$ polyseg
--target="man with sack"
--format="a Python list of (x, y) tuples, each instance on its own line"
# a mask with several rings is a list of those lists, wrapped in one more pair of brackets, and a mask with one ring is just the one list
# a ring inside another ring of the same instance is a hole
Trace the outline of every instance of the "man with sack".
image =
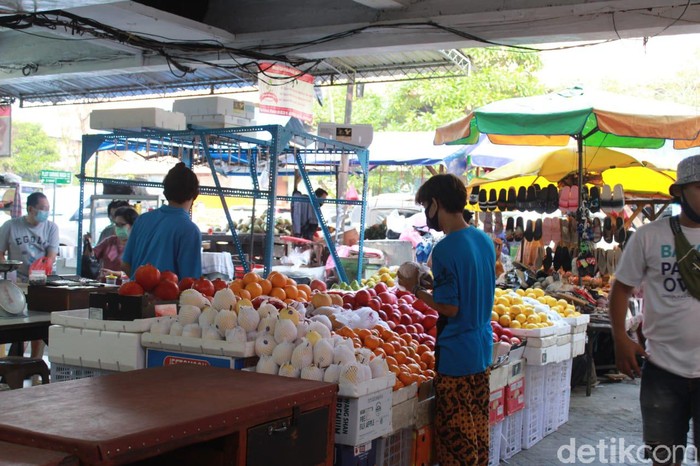
[[(700, 207), (700, 154), (680, 161), (677, 171), (677, 180), (670, 188), (670, 193), (681, 206), (680, 216), (665, 217), (643, 226), (630, 238), (615, 273), (615, 279), (610, 296), (610, 315), (618, 370), (632, 377), (641, 375), (640, 399), (643, 422), (643, 434), (647, 455), (655, 465), (674, 465), (682, 463), (686, 452), (687, 436), (690, 420), (693, 421), (695, 454), (700, 446), (700, 318)], [(646, 339), (646, 349), (633, 341), (626, 332), (625, 321), (629, 300), (634, 287), (644, 287), (644, 313), (643, 332)], [(641, 370), (637, 361), (638, 356), (644, 357)]]

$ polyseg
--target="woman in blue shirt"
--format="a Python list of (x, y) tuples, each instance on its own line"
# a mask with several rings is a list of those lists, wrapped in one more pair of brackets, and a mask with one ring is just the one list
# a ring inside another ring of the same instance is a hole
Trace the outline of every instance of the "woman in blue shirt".
[(466, 223), (463, 213), (467, 200), (466, 188), (459, 178), (450, 174), (435, 175), (421, 186), (416, 196), (416, 202), (424, 206), (428, 227), (447, 234), (433, 249), (432, 260), (433, 290), (422, 287), (417, 277), (399, 277), (400, 284), (413, 292), (420, 299), (440, 313), (436, 346), (436, 376), (434, 382), (436, 394), (436, 440), (438, 460), (441, 465), (487, 465), (489, 453), (489, 368), (492, 358), (492, 332), (490, 320), (494, 297), (495, 279), (494, 274), (495, 254), (492, 240), (485, 233)]

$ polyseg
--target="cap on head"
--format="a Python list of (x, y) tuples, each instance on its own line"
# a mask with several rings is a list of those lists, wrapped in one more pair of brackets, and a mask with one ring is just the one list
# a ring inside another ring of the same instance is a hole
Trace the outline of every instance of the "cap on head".
[(677, 177), (676, 182), (671, 185), (669, 189), (670, 194), (675, 197), (680, 197), (680, 188), (684, 185), (697, 182), (700, 182), (700, 154), (688, 157), (682, 160), (678, 165), (676, 173)]

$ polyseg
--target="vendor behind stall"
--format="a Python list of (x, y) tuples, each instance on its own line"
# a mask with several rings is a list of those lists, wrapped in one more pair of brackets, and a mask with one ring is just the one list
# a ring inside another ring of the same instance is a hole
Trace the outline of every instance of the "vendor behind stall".
[(107, 209), (108, 211), (108, 216), (111, 223), (100, 233), (98, 240), (98, 244), (102, 243), (105, 239), (111, 236), (115, 235), (115, 217), (116, 211), (120, 208), (125, 207), (129, 207), (128, 201), (122, 200), (112, 200), (108, 205)]
[(113, 213), (114, 231), (114, 235), (109, 236), (99, 243), (94, 249), (95, 257), (102, 261), (102, 276), (112, 275), (121, 276), (123, 272), (121, 270), (123, 253), (130, 233), (137, 218), (138, 214), (134, 208), (130, 207), (120, 207)]
[[(314, 235), (318, 229), (318, 220), (311, 204), (312, 203), (299, 200), (300, 201), (292, 201), (291, 211), (293, 231), (294, 236), (301, 237), (309, 240), (313, 240)], [(315, 189), (315, 195), (319, 201), (319, 206), (323, 204), (323, 200), (328, 197), (328, 192), (321, 188)], [(301, 193), (295, 189), (292, 196), (302, 197)]]
[(189, 214), (193, 203), (199, 193), (199, 182), (194, 172), (181, 161), (167, 173), (163, 181), (164, 191), (168, 204), (140, 216), (133, 226), (122, 257), (122, 269), (128, 276), (143, 264), (151, 264), (162, 271), (169, 270), (181, 277), (201, 277), (201, 251), (202, 247), (201, 232), (198, 226), (191, 221)]

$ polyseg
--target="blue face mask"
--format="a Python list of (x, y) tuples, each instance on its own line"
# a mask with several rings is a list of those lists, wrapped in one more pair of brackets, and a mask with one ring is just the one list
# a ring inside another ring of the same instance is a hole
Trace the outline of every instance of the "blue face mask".
[(41, 223), (47, 221), (49, 217), (49, 211), (39, 210), (37, 210), (36, 218), (39, 223)]

